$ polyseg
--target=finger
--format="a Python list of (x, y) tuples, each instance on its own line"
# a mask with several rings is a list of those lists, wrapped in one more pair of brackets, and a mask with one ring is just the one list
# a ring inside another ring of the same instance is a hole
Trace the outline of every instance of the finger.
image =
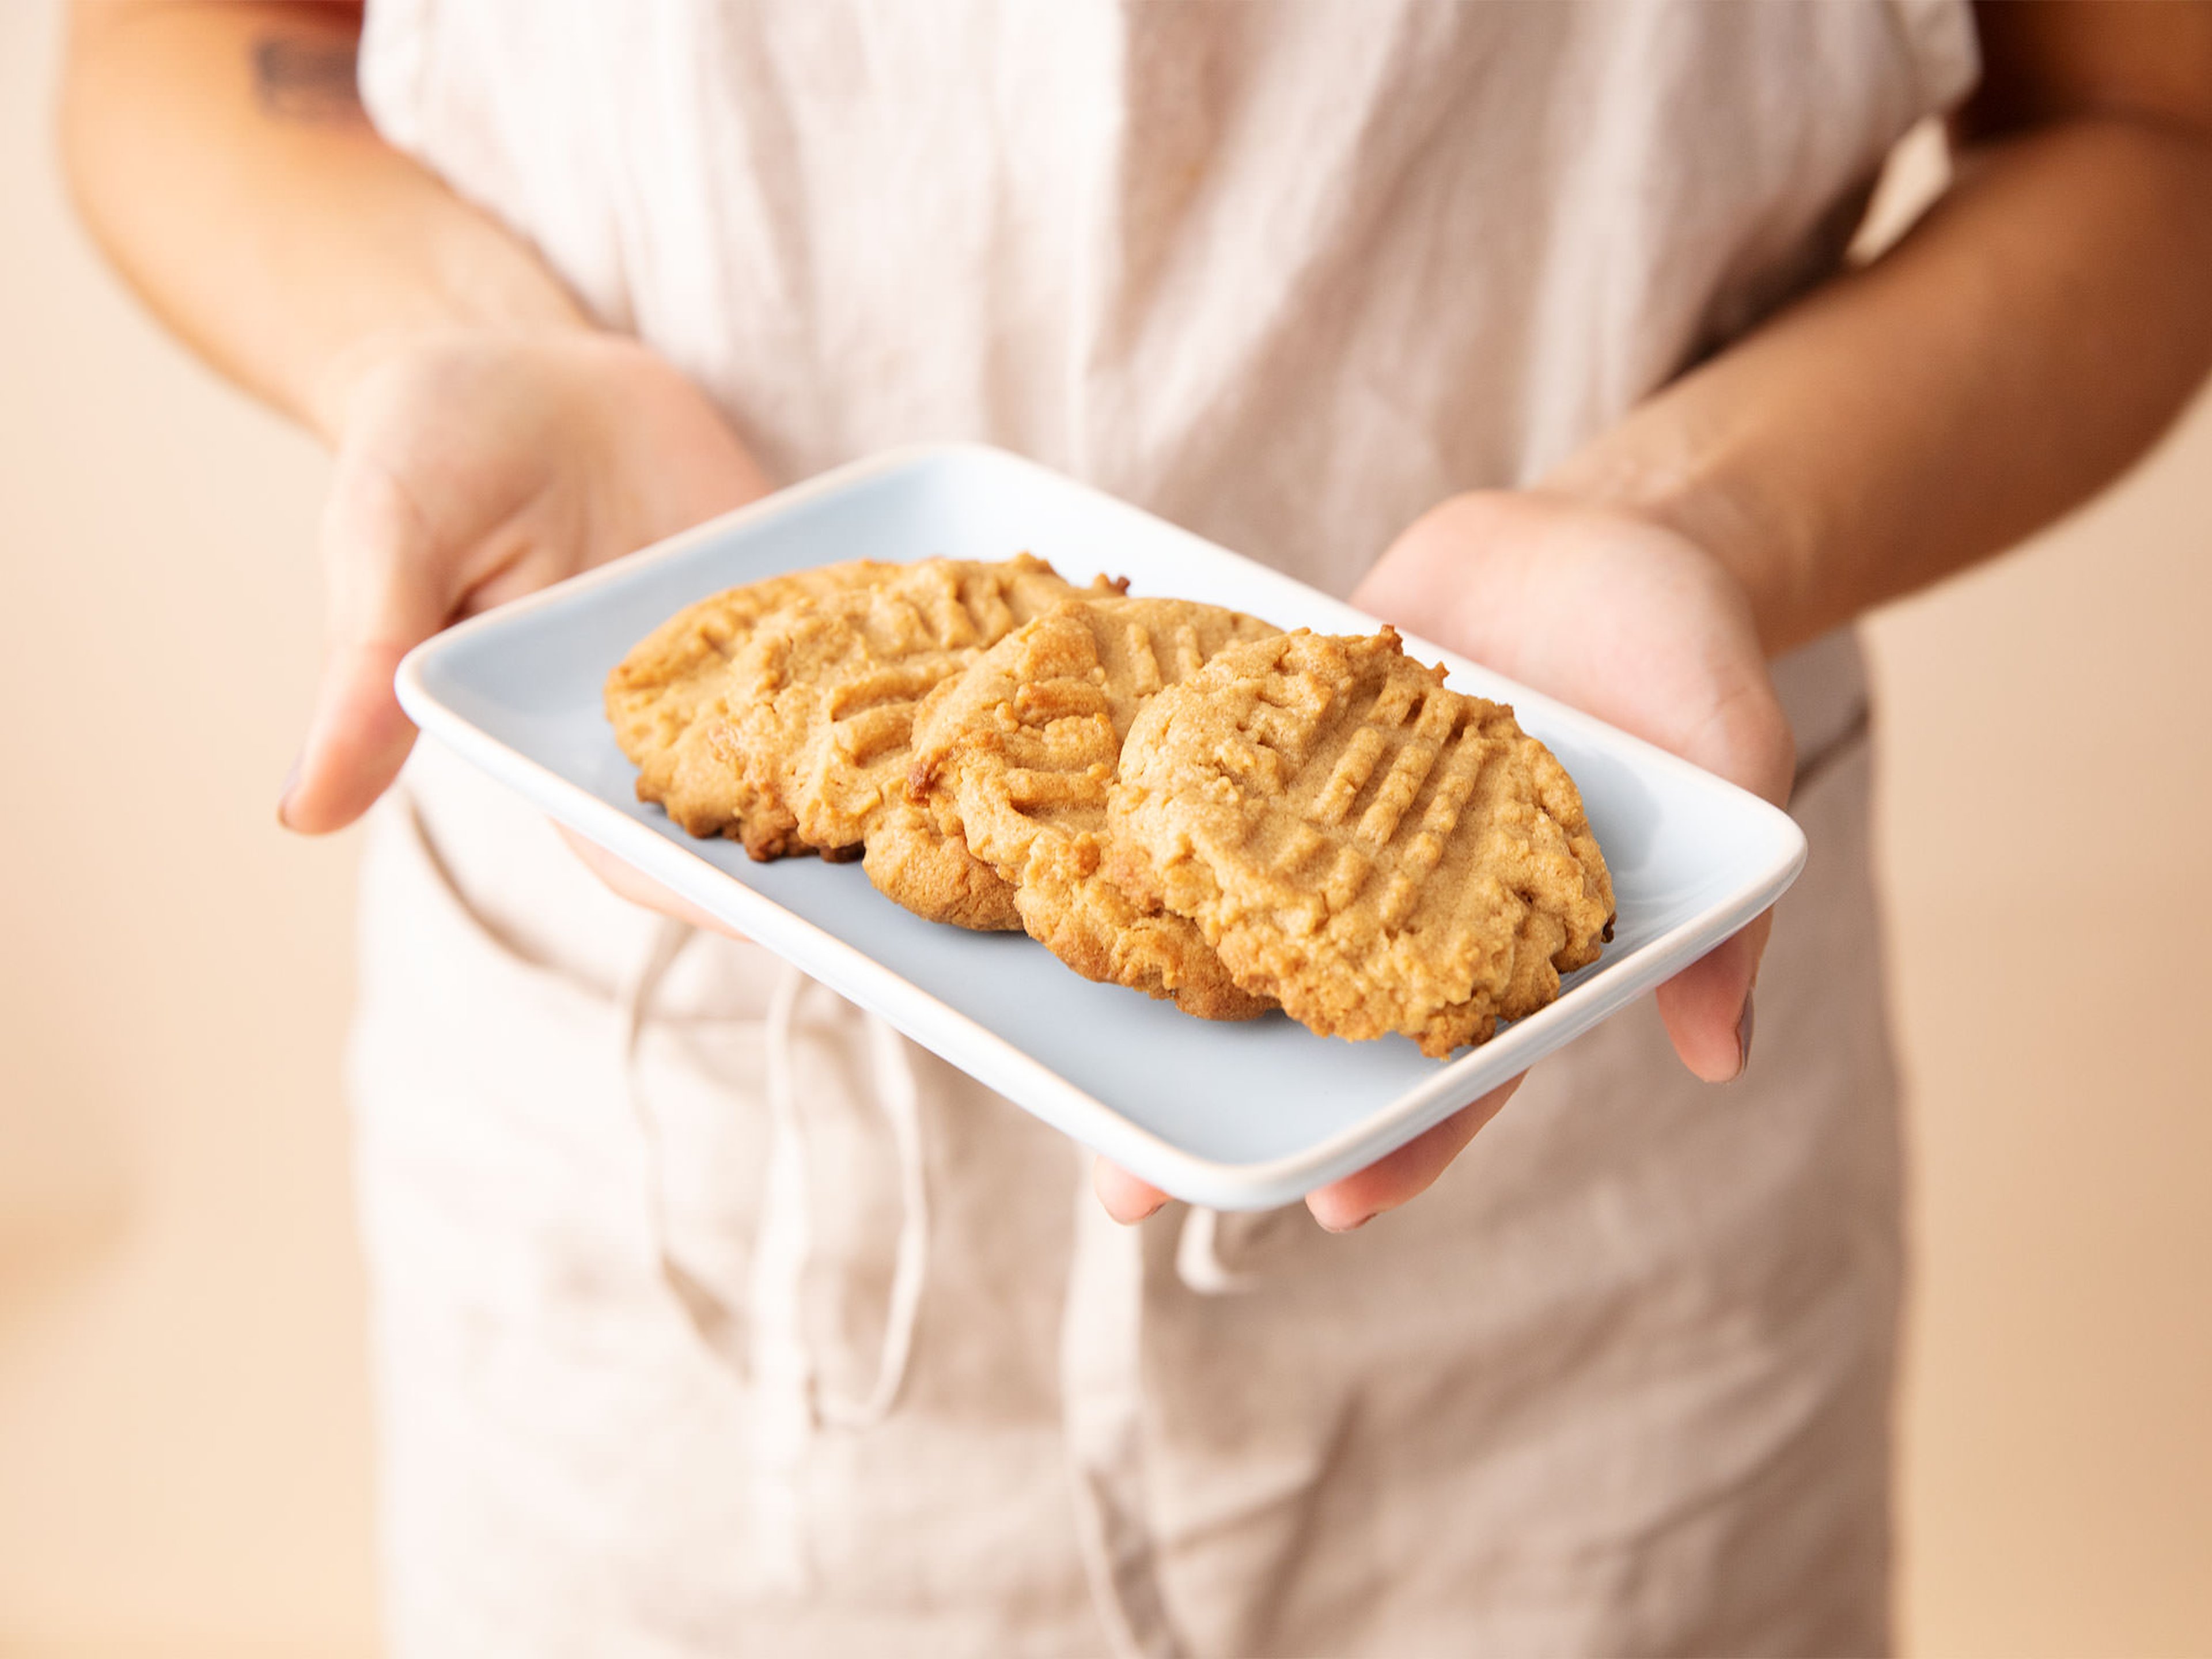
[(1140, 1222), (1157, 1212), (1168, 1201), (1169, 1195), (1105, 1159), (1098, 1158), (1092, 1164), (1092, 1184), (1095, 1194), (1113, 1220), (1127, 1224)]
[(442, 585), (422, 521), (395, 483), (363, 464), (342, 458), (325, 514), (322, 537), (328, 593), (328, 651), (304, 747), (279, 805), (279, 822), (301, 833), (324, 834), (352, 823), (391, 785), (412, 745), (415, 730), (398, 703), (392, 680), (401, 658), (446, 624), (453, 599)]
[(1317, 1222), (1328, 1231), (1343, 1232), (1362, 1226), (1376, 1215), (1398, 1207), (1426, 1190), (1519, 1088), (1526, 1073), (1514, 1078), (1371, 1165), (1308, 1194), (1306, 1204)]
[(557, 823), (554, 827), (577, 857), (611, 890), (623, 899), (708, 931), (742, 942), (747, 936), (648, 876), (632, 864)]
[(1740, 1075), (1748, 1058), (1751, 1029), (1752, 988), (1773, 924), (1771, 910), (1657, 988), (1658, 1011), (1680, 1057), (1692, 1073), (1707, 1082), (1728, 1082)]
[(307, 739), (279, 806), (279, 819), (284, 827), (302, 834), (319, 835), (343, 828), (363, 814), (396, 777), (412, 745), (416, 731), (400, 708), (393, 691), (393, 677), (407, 645), (365, 642), (335, 645), (326, 659)]

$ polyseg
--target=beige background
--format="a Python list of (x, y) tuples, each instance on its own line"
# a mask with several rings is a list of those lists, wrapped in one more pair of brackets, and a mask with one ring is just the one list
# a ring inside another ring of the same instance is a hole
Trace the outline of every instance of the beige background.
[[(0, 0), (0, 1652), (47, 1654), (360, 1654), (374, 1648), (368, 1403), (337, 1065), (346, 998), (351, 846), (285, 838), (272, 816), (315, 666), (313, 532), (325, 464), (311, 447), (196, 369), (133, 308), (68, 221), (51, 166), (49, 0)], [(1918, 1262), (1905, 1401), (1904, 1632), (1918, 1655), (2212, 1654), (2211, 1090), (2201, 1069), (2212, 847), (2212, 406), (2204, 406), (2149, 465), (2098, 507), (2008, 561), (1881, 616), (1872, 627), (1882, 702), (1882, 830), (1899, 1032), (1911, 1084)]]

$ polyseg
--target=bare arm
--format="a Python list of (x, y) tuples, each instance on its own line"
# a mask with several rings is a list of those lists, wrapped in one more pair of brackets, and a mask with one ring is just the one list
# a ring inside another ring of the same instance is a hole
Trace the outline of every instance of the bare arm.
[[(641, 546), (761, 493), (762, 477), (710, 403), (672, 368), (635, 341), (598, 331), (532, 250), (378, 137), (354, 90), (361, 14), (353, 6), (163, 0), (78, 0), (66, 67), (63, 146), (80, 210), (110, 256), (155, 311), (220, 372), (324, 435), (337, 459), (321, 537), (327, 596), (327, 664), (301, 757), (279, 803), (280, 822), (310, 834), (341, 828), (365, 811), (397, 774), (415, 735), (392, 695), (392, 672), (403, 653), (455, 619)], [(633, 896), (674, 907), (611, 861), (595, 863)]]
[(322, 3), (203, 3), (197, 0), (79, 0), (70, 33), (63, 109), (64, 155), (80, 212), (111, 258), (167, 325), (226, 376), (335, 440), (348, 369), (380, 341), (408, 331), (459, 325), (527, 330), (583, 326), (575, 302), (532, 252), (375, 135), (356, 96), (353, 64), (362, 21), (357, 7)]
[(2170, 422), (2212, 366), (2212, 8), (2200, 3), (2112, 4), (2079, 0), (2015, 0), (1980, 9), (1985, 80), (1954, 127), (1960, 145), (1957, 182), (1913, 232), (1869, 268), (1837, 280), (1662, 392), (1560, 469), (1551, 487), (1655, 516), (1715, 554), (1744, 583), (1770, 653), (1804, 641), (1872, 606), (2006, 548), (2092, 494), (2142, 453)]
[[(677, 532), (761, 494), (761, 473), (700, 391), (639, 342), (597, 331), (532, 249), (377, 137), (353, 90), (359, 7), (169, 0), (79, 0), (70, 37), (61, 133), (81, 215), (140, 295), (220, 372), (321, 434), (337, 454), (320, 538), (327, 597), (327, 660), (304, 744), (276, 812), (283, 826), (315, 834), (351, 823), (398, 775), (415, 736), (391, 689), (402, 655), (447, 623)], [(672, 906), (609, 860), (594, 863), (633, 896)]]

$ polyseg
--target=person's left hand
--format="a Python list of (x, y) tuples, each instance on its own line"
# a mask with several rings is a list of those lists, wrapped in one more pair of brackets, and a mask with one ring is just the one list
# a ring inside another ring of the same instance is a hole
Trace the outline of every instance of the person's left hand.
[[(1534, 492), (1478, 492), (1452, 498), (1422, 517), (1397, 538), (1352, 597), (1362, 608), (1668, 750), (1779, 805), (1786, 800), (1794, 770), (1794, 740), (1776, 696), (1744, 587), (1717, 560), (1680, 534), (1626, 512)], [(1748, 1055), (1753, 983), (1771, 924), (1770, 912), (1659, 988), (1658, 1009), (1680, 1059), (1698, 1077), (1717, 1084), (1736, 1077)], [(1307, 1206), (1323, 1227), (1344, 1231), (1424, 1192), (1504, 1104), (1521, 1080), (1516, 1078), (1372, 1165), (1308, 1194)], [(1124, 1222), (1139, 1220), (1165, 1203), (1166, 1194), (1103, 1160), (1094, 1167), (1094, 1187), (1109, 1212)]]

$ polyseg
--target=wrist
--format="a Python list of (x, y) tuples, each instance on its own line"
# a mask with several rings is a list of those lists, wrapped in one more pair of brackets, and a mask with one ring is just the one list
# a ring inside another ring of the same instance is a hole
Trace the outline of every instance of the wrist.
[(303, 412), (309, 425), (330, 447), (336, 448), (344, 435), (361, 388), (394, 366), (488, 349), (525, 349), (565, 342), (611, 338), (579, 320), (544, 320), (497, 325), (441, 319), (386, 325), (362, 335), (331, 356), (308, 388)]
[(1744, 593), (1767, 655), (1776, 656), (1822, 631), (1812, 617), (1805, 574), (1811, 569), (1814, 530), (1803, 514), (1759, 485), (1748, 470), (1732, 465), (1729, 443), (1718, 435), (1701, 441), (1662, 409), (1650, 407), (1589, 444), (1537, 482), (1536, 491), (1621, 513), (1671, 532), (1704, 552)]

